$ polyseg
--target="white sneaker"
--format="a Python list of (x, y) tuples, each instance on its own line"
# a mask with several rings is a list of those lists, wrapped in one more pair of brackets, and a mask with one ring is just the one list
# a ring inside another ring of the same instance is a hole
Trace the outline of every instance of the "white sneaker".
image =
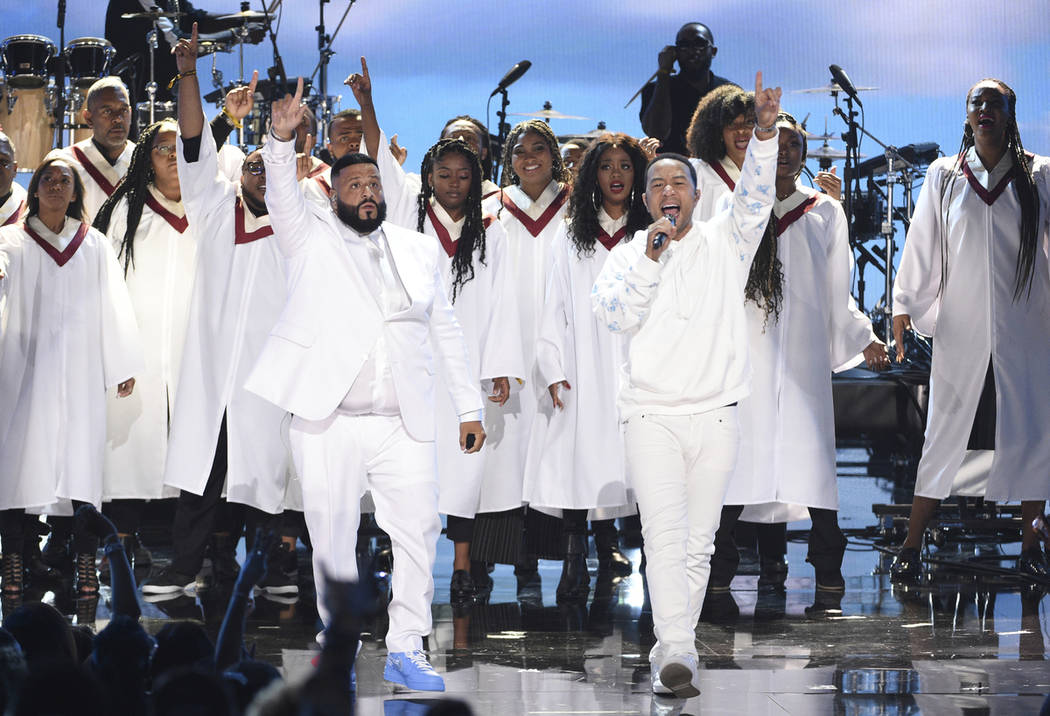
[[(691, 698), (700, 694), (696, 654), (674, 654), (664, 659), (657, 678), (662, 688), (669, 690), (676, 698)], [(657, 679), (654, 679), (653, 688), (655, 694)]]

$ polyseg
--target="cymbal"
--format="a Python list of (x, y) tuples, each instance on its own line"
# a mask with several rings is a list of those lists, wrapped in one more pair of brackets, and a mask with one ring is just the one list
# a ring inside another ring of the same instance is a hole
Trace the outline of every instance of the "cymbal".
[(125, 13), (120, 16), (123, 19), (148, 19), (153, 20), (161, 18), (178, 19), (186, 13), (178, 12), (163, 12), (159, 11), (149, 11), (130, 13)]
[(581, 116), (568, 115), (559, 112), (553, 109), (546, 108), (535, 112), (519, 113), (507, 113), (516, 116), (531, 117), (549, 119), (560, 119), (587, 120), (592, 118)]
[[(825, 86), (813, 88), (794, 90), (793, 93), (833, 94), (845, 91), (836, 83), (833, 82)], [(860, 86), (854, 88), (859, 92), (866, 91), (874, 91), (880, 89), (876, 87)]]
[(232, 49), (231, 44), (227, 42), (223, 42), (207, 40), (203, 40), (198, 42), (198, 56), (203, 56), (219, 52), (226, 53), (230, 52)]
[(805, 138), (810, 141), (821, 141), (825, 142), (830, 141), (836, 141), (840, 139), (839, 135), (833, 133), (815, 134), (805, 130)]
[(264, 21), (273, 17), (272, 13), (250, 10), (243, 10), (236, 13), (219, 16), (216, 20), (241, 20), (245, 22), (259, 22)]
[[(807, 159), (818, 158), (838, 160), (836, 159), (844, 159), (848, 156), (846, 151), (824, 145), (815, 149), (807, 151)], [(867, 155), (861, 154), (860, 157), (864, 157)]]

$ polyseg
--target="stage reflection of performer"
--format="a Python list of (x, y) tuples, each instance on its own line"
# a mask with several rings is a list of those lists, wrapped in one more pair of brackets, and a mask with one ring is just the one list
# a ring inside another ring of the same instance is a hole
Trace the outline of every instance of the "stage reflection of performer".
[[(442, 139), (425, 153), (417, 185), (389, 150), (387, 138), (380, 129), (372, 99), (370, 75), (362, 57), (362, 72), (350, 76), (347, 81), (361, 107), (366, 146), (377, 162), (388, 202), (390, 222), (426, 235), (440, 248), (438, 259), (455, 314), (464, 332), (472, 366), (476, 366), (480, 387), (494, 405), (503, 406), (524, 378), (516, 293), (507, 256), (506, 234), (501, 224), (482, 212), (482, 171), (477, 153), (459, 137)], [(439, 431), (435, 439), (438, 462), (439, 511), (447, 516), (446, 536), (456, 545), (450, 589), (450, 602), (457, 606), (487, 598), (492, 584), (485, 565), (470, 562), (474, 520), (487, 467), (488, 449), (477, 455), (464, 455), (451, 432)], [(453, 384), (443, 366), (438, 365), (436, 403), (438, 422), (445, 422), (455, 415), (446, 386)], [(492, 409), (486, 411), (486, 432), (491, 435), (495, 430)]]
[(1046, 577), (1048, 564), (1031, 525), (1050, 494), (1050, 400), (1050, 276), (1046, 251), (1050, 197), (1050, 159), (1025, 154), (1016, 122), (1016, 94), (1004, 82), (990, 79), (979, 82), (968, 92), (964, 133), (959, 155), (939, 159), (930, 166), (913, 214), (894, 288), (894, 332), (901, 361), (903, 330), (911, 328), (935, 338), (930, 384), (929, 414), (906, 540), (891, 569), (895, 581), (916, 581), (922, 574), (920, 553), (924, 532), (940, 501), (950, 494), (967, 450), (995, 450), (983, 497), (996, 502), (1021, 501), (1023, 546), (1017, 569)]
[[(543, 380), (532, 390), (543, 391), (530, 436), (524, 491), (526, 502), (539, 508), (563, 510), (566, 555), (556, 595), (559, 601), (586, 601), (589, 591), (587, 527), (588, 510), (600, 509), (602, 518), (634, 513), (634, 497), (627, 487), (622, 431), (616, 404), (622, 367), (627, 359), (625, 337), (607, 331), (591, 310), (590, 297), (594, 282), (612, 250), (651, 223), (643, 198), (646, 157), (637, 140), (622, 134), (603, 134), (581, 160), (579, 175), (572, 189), (567, 217), (553, 239), (537, 349), (537, 371)], [(632, 564), (620, 553), (614, 519), (595, 519), (592, 523), (601, 573), (630, 574)]]
[[(677, 33), (674, 45), (665, 46), (658, 55), (657, 77), (643, 88), (639, 116), (646, 135), (662, 141), (661, 151), (686, 154), (686, 131), (698, 103), (708, 93), (730, 81), (716, 75), (710, 70), (711, 62), (717, 53), (711, 30), (701, 23), (694, 22), (682, 26)], [(677, 74), (672, 74), (676, 59), (680, 70)]]
[(781, 89), (763, 89), (761, 73), (756, 76), (756, 125), (731, 206), (707, 223), (693, 223), (693, 210), (697, 197), (695, 171), (682, 155), (658, 156), (647, 168), (645, 200), (654, 219), (646, 234), (639, 232), (630, 242), (613, 250), (594, 286), (592, 307), (610, 331), (629, 334), (627, 379), (618, 400), (625, 424), (626, 462), (639, 506), (648, 565), (647, 575), (657, 642), (650, 653), (654, 693), (687, 697), (699, 694), (695, 632), (710, 571), (710, 557), (726, 487), (736, 461), (739, 435), (735, 403), (749, 393), (748, 331), (743, 298), (745, 284), (775, 199), (776, 125)]
[[(458, 420), (460, 449), (476, 453), (483, 445), (482, 400), (463, 334), (448, 302), (435, 242), (385, 222), (386, 207), (377, 165), (369, 156), (350, 152), (332, 165), (333, 197), (328, 207), (306, 200), (296, 177), (295, 130), (303, 115), (301, 79), (295, 94), (273, 104), (271, 137), (262, 150), (268, 180), (265, 203), (289, 273), (288, 301), (248, 380), (247, 388), (293, 415), (289, 441), (302, 486), (304, 510), (313, 545), (314, 572), (349, 581), (357, 578), (356, 550), (361, 495), (370, 489), (375, 505), (376, 522), (391, 536), (394, 562), (384, 678), (418, 690), (444, 690), (444, 681), (432, 668), (422, 650), (422, 639), (430, 632), (435, 550), (440, 529), (434, 443), (435, 431), (454, 429), (434, 419), (435, 358), (443, 362)], [(327, 623), (324, 589), (319, 582), (318, 609)]]
[[(119, 265), (106, 237), (83, 222), (83, 187), (72, 167), (60, 158), (46, 159), (30, 179), (26, 222), (0, 227), (0, 324), (0, 392), (8, 397), (0, 402), (0, 475), (0, 539), (2, 543), (2, 588), (4, 597), (22, 594), (25, 551), (40, 536), (24, 520), (24, 511), (52, 508), (57, 501), (100, 504), (103, 494), (103, 462), (105, 441), (106, 389), (127, 402), (143, 363), (138, 328)], [(73, 540), (77, 591), (83, 596), (98, 595), (98, 579), (95, 566), (97, 537), (79, 532)]]
[[(840, 570), (846, 542), (837, 522), (838, 496), (835, 463), (835, 436), (830, 374), (865, 361), (870, 368), (882, 370), (889, 365), (885, 347), (874, 335), (870, 320), (858, 310), (850, 294), (852, 263), (845, 215), (838, 201), (797, 182), (807, 153), (804, 132), (792, 116), (782, 112), (778, 120), (779, 149), (773, 214), (751, 267), (745, 290), (753, 372), (751, 394), (739, 402), (741, 450), (727, 493), (715, 546), (709, 590), (716, 584), (728, 587), (736, 571), (738, 555), (730, 534), (745, 505), (780, 503), (806, 506), (812, 522), (807, 559), (815, 568), (817, 592), (842, 593), (845, 584)], [(784, 553), (763, 553), (759, 584), (782, 588), (783, 582), (766, 563), (784, 560)]]

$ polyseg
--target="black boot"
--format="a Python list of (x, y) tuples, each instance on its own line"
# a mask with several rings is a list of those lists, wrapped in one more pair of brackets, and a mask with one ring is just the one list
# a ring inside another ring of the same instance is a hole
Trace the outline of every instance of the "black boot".
[(785, 587), (786, 579), (788, 575), (788, 565), (785, 556), (781, 555), (777, 557), (760, 557), (760, 572), (757, 584), (759, 589), (767, 588), (770, 589), (783, 590)]
[(219, 585), (232, 585), (239, 575), (240, 567), (236, 559), (236, 546), (239, 539), (230, 534), (213, 533), (211, 540), (211, 554), (214, 582)]
[(595, 545), (598, 558), (598, 567), (599, 573), (611, 572), (614, 576), (627, 577), (633, 572), (633, 567), (631, 562), (621, 551), (619, 547), (619, 536), (613, 520), (594, 520), (592, 523)]
[(96, 555), (93, 551), (88, 553), (80, 553), (75, 556), (75, 583), (76, 591), (82, 596), (88, 596), (97, 595), (99, 590), (99, 581), (95, 561)]
[(556, 598), (559, 603), (568, 601), (579, 602), (585, 602), (589, 594), (589, 575), (587, 569), (587, 540), (586, 535), (573, 534), (566, 536), (566, 555), (564, 560), (562, 573), (556, 592)]
[(143, 570), (148, 571), (152, 564), (152, 555), (150, 550), (146, 547), (137, 533), (133, 533), (122, 538), (123, 545), (126, 554), (133, 563), (134, 569), (137, 571)]
[(25, 583), (25, 571), (22, 553), (14, 552), (4, 552), (0, 564), (0, 579), (0, 587), (4, 597), (12, 597), (22, 595)]
[(536, 556), (524, 555), (514, 567), (514, 572), (517, 583), (517, 599), (524, 607), (542, 607), (542, 589), (541, 580), (538, 570), (538, 564)]
[(46, 523), (36, 520), (27, 520), (27, 528), (25, 534), (26, 541), (23, 555), (23, 559), (27, 578), (30, 583), (34, 580), (50, 580), (59, 577), (58, 571), (44, 561), (39, 543), (41, 537), (50, 533), (50, 529)]

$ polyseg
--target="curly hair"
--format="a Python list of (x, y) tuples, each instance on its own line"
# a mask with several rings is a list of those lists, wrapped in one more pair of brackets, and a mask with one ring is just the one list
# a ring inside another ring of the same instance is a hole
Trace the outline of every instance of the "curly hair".
[(465, 283), (474, 278), (473, 253), (477, 250), (480, 263), (485, 266), (486, 252), (486, 234), (481, 208), (482, 187), (482, 171), (478, 156), (465, 141), (459, 138), (441, 139), (427, 151), (422, 161), (420, 173), (422, 181), (421, 190), (417, 199), (417, 230), (422, 234), (430, 199), (435, 194), (430, 180), (435, 164), (441, 159), (449, 155), (458, 153), (466, 159), (471, 171), (470, 188), (466, 199), (464, 224), (452, 261), (453, 278), (451, 303), (455, 303), (458, 291)]
[(53, 157), (44, 161), (34, 172), (28, 185), (26, 202), (27, 208), (27, 216), (37, 216), (39, 212), (39, 199), (37, 195), (39, 186), (44, 170), (55, 164), (63, 164), (72, 171), (74, 190), (74, 197), (66, 209), (65, 215), (80, 221), (84, 221), (83, 199), (84, 195), (84, 186), (78, 172), (71, 166), (67, 160), (61, 157)]
[(493, 154), (491, 144), (490, 136), (486, 127), (481, 121), (469, 115), (458, 115), (448, 120), (443, 127), (439, 138), (445, 138), (445, 134), (450, 125), (460, 121), (467, 122), (473, 126), (479, 138), (479, 146), (485, 150), (483, 158), (479, 156), (481, 164), (483, 179), (491, 179), (493, 166)]
[[(1017, 303), (1022, 297), (1029, 298), (1034, 277), (1036, 256), (1039, 249), (1039, 233), (1038, 229), (1039, 201), (1032, 170), (1032, 161), (1024, 150), (1016, 120), (1016, 94), (1012, 88), (1001, 80), (994, 78), (985, 78), (974, 84), (967, 93), (967, 103), (974, 88), (985, 82), (994, 82), (1001, 88), (1007, 99), (1009, 112), (1009, 124), (1006, 129), (1006, 151), (1012, 158), (1016, 168), (1012, 183), (1021, 208), (1020, 239), (1016, 263), (1013, 300)], [(948, 273), (948, 251), (947, 230), (951, 199), (955, 182), (962, 174), (962, 166), (967, 152), (975, 143), (973, 132), (968, 121), (964, 121), (964, 129), (959, 151), (951, 170), (952, 175), (950, 181), (941, 183), (940, 204), (944, 218), (940, 231), (941, 259), (941, 280), (937, 295), (943, 293)]]
[(570, 173), (565, 167), (560, 154), (558, 142), (552, 130), (542, 119), (530, 119), (521, 122), (513, 127), (507, 137), (503, 152), (502, 165), (501, 186), (516, 185), (520, 184), (520, 179), (512, 167), (513, 153), (514, 147), (524, 134), (531, 131), (539, 135), (548, 146), (552, 159), (552, 179), (562, 184), (567, 183), (571, 178)]
[(118, 253), (118, 258), (123, 258), (125, 277), (134, 264), (134, 239), (149, 192), (149, 187), (154, 181), (154, 172), (151, 157), (154, 139), (160, 131), (177, 131), (177, 125), (171, 119), (164, 119), (149, 126), (140, 135), (132, 154), (128, 171), (109, 198), (105, 201), (97, 213), (93, 226), (104, 234), (108, 230), (114, 210), (120, 199), (126, 196), (128, 205), (126, 228)]
[(719, 87), (704, 96), (697, 106), (686, 133), (686, 146), (691, 156), (701, 159), (709, 164), (717, 162), (727, 154), (723, 132), (738, 117), (743, 115), (751, 122), (755, 117), (755, 106), (754, 95), (733, 84), (727, 84)]
[(626, 230), (628, 236), (646, 227), (651, 219), (643, 198), (645, 186), (645, 174), (648, 161), (638, 141), (624, 133), (604, 133), (598, 137), (580, 160), (579, 171), (570, 196), (566, 217), (569, 237), (575, 246), (579, 257), (594, 255), (597, 237), (601, 229), (598, 218), (599, 209), (604, 201), (598, 181), (598, 173), (604, 154), (614, 148), (619, 148), (626, 152), (632, 164), (632, 175), (633, 179), (626, 209), (627, 213)]
[[(745, 288), (745, 299), (754, 303), (764, 310), (766, 326), (771, 316), (774, 322), (778, 321), (783, 303), (783, 265), (778, 256), (777, 219), (771, 215), (751, 265)], [(779, 112), (776, 124), (785, 126), (798, 134), (802, 142), (802, 162), (804, 162), (808, 151), (806, 136), (796, 119), (787, 112)]]

